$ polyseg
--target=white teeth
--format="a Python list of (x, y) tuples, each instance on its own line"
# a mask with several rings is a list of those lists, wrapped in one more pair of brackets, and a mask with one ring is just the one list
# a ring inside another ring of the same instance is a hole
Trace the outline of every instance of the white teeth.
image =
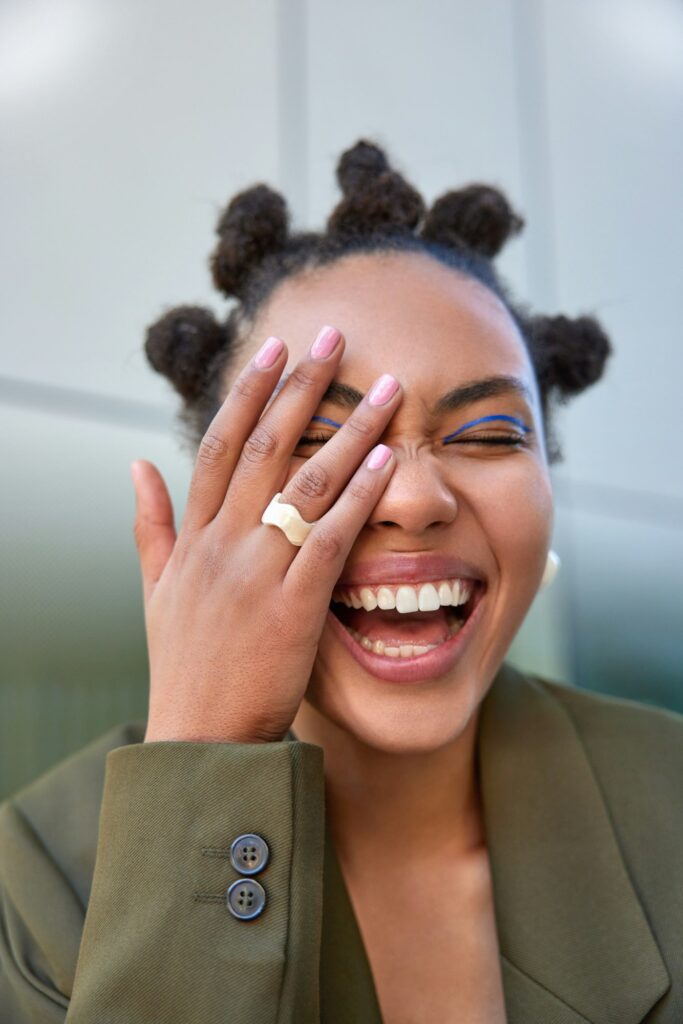
[(334, 590), (333, 601), (344, 603), (348, 607), (372, 611), (378, 608), (382, 610), (396, 609), (401, 613), (409, 613), (419, 611), (435, 611), (441, 606), (456, 606), (464, 604), (470, 599), (473, 585), (472, 581), (453, 579), (427, 583), (420, 585), (381, 586), (375, 589), (365, 585), (359, 591), (349, 588)]
[(378, 601), (376, 596), (370, 588), (362, 588), (360, 592), (360, 597), (364, 610), (371, 611), (376, 609), (378, 605)]
[(386, 610), (389, 609), (394, 609), (396, 606), (396, 599), (393, 591), (387, 587), (380, 587), (377, 592), (378, 605), (380, 609)]
[(440, 598), (435, 586), (429, 583), (420, 587), (418, 598), (418, 607), (420, 611), (433, 611), (440, 609)]
[(414, 587), (410, 586), (400, 586), (397, 591), (396, 596), (396, 610), (402, 613), (411, 613), (419, 610), (418, 605), (418, 596)]
[[(398, 646), (386, 646), (382, 640), (372, 641), (350, 627), (343, 626), (363, 648), (376, 654), (394, 658), (408, 658), (423, 655), (441, 644), (422, 645), (402, 644)], [(463, 624), (457, 620), (449, 625), (449, 639), (460, 631)]]

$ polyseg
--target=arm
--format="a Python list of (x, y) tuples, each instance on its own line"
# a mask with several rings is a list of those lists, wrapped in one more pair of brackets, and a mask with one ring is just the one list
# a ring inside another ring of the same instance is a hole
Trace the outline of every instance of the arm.
[[(124, 746), (108, 754), (93, 883), (81, 939), (78, 906), (64, 879), (13, 808), (6, 808), (0, 843), (3, 866), (3, 923), (0, 953), (0, 1002), (8, 1024), (39, 1024), (64, 1021), (68, 1024), (130, 1024), (238, 1022), (317, 1022), (324, 830), (323, 749), (306, 743), (227, 744), (168, 741)], [(267, 891), (263, 913), (251, 920), (236, 919), (228, 910), (224, 898), (229, 884), (243, 876), (229, 862), (231, 840), (250, 831), (266, 840), (271, 855), (263, 871), (254, 876)], [(73, 942), (81, 942), (72, 993), (63, 963)]]

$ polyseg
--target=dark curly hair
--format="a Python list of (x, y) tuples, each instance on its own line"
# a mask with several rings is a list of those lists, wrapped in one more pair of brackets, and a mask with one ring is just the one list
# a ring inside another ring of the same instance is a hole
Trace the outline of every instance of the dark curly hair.
[(189, 305), (171, 308), (146, 330), (145, 352), (152, 367), (167, 377), (184, 401), (178, 416), (190, 445), (197, 448), (220, 404), (225, 376), (246, 343), (257, 311), (282, 280), (305, 270), (326, 265), (350, 254), (386, 251), (423, 253), (488, 287), (505, 305), (526, 344), (538, 383), (549, 463), (561, 462), (563, 454), (553, 431), (553, 409), (600, 379), (612, 347), (600, 323), (592, 316), (571, 317), (533, 315), (527, 306), (515, 301), (491, 263), (507, 241), (525, 225), (501, 191), (487, 184), (473, 184), (443, 194), (428, 210), (420, 194), (389, 164), (383, 149), (363, 138), (341, 155), (336, 171), (342, 197), (328, 218), (325, 232), (290, 232), (287, 206), (282, 196), (263, 183), (236, 194), (220, 215), (216, 228), (218, 242), (209, 259), (213, 283), (224, 295), (238, 300), (221, 323), (208, 308)]

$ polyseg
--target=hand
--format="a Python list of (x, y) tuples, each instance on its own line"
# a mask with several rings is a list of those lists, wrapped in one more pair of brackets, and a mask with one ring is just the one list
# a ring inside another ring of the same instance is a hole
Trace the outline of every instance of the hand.
[[(258, 368), (252, 359), (238, 377), (202, 439), (195, 462), (184, 519), (176, 536), (171, 500), (163, 478), (154, 464), (140, 459), (131, 466), (136, 494), (135, 540), (140, 559), (150, 671), (149, 713), (145, 741), (264, 742), (281, 740), (292, 723), (308, 685), (332, 595), (353, 544), (389, 480), (395, 464), (393, 453), (380, 469), (369, 469), (365, 458), (396, 409), (403, 395), (400, 387), (384, 405), (369, 404), (370, 391), (337, 433), (303, 464), (284, 487), (293, 454), (338, 367), (346, 343), (342, 336), (331, 356), (315, 360), (309, 351), (293, 370), (278, 396), (267, 404), (288, 360), (285, 345), (271, 368)], [(261, 523), (261, 515), (274, 494), (282, 490), (282, 501), (294, 504), (307, 522), (319, 519), (301, 547), (293, 546), (279, 528)]]

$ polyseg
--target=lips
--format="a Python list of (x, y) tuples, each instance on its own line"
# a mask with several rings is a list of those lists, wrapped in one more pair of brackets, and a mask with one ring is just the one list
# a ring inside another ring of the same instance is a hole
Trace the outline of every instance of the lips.
[(460, 557), (432, 552), (395, 553), (395, 552), (359, 561), (352, 566), (346, 567), (338, 582), (339, 586), (350, 586), (425, 582), (458, 577), (486, 582), (486, 574), (483, 569)]

